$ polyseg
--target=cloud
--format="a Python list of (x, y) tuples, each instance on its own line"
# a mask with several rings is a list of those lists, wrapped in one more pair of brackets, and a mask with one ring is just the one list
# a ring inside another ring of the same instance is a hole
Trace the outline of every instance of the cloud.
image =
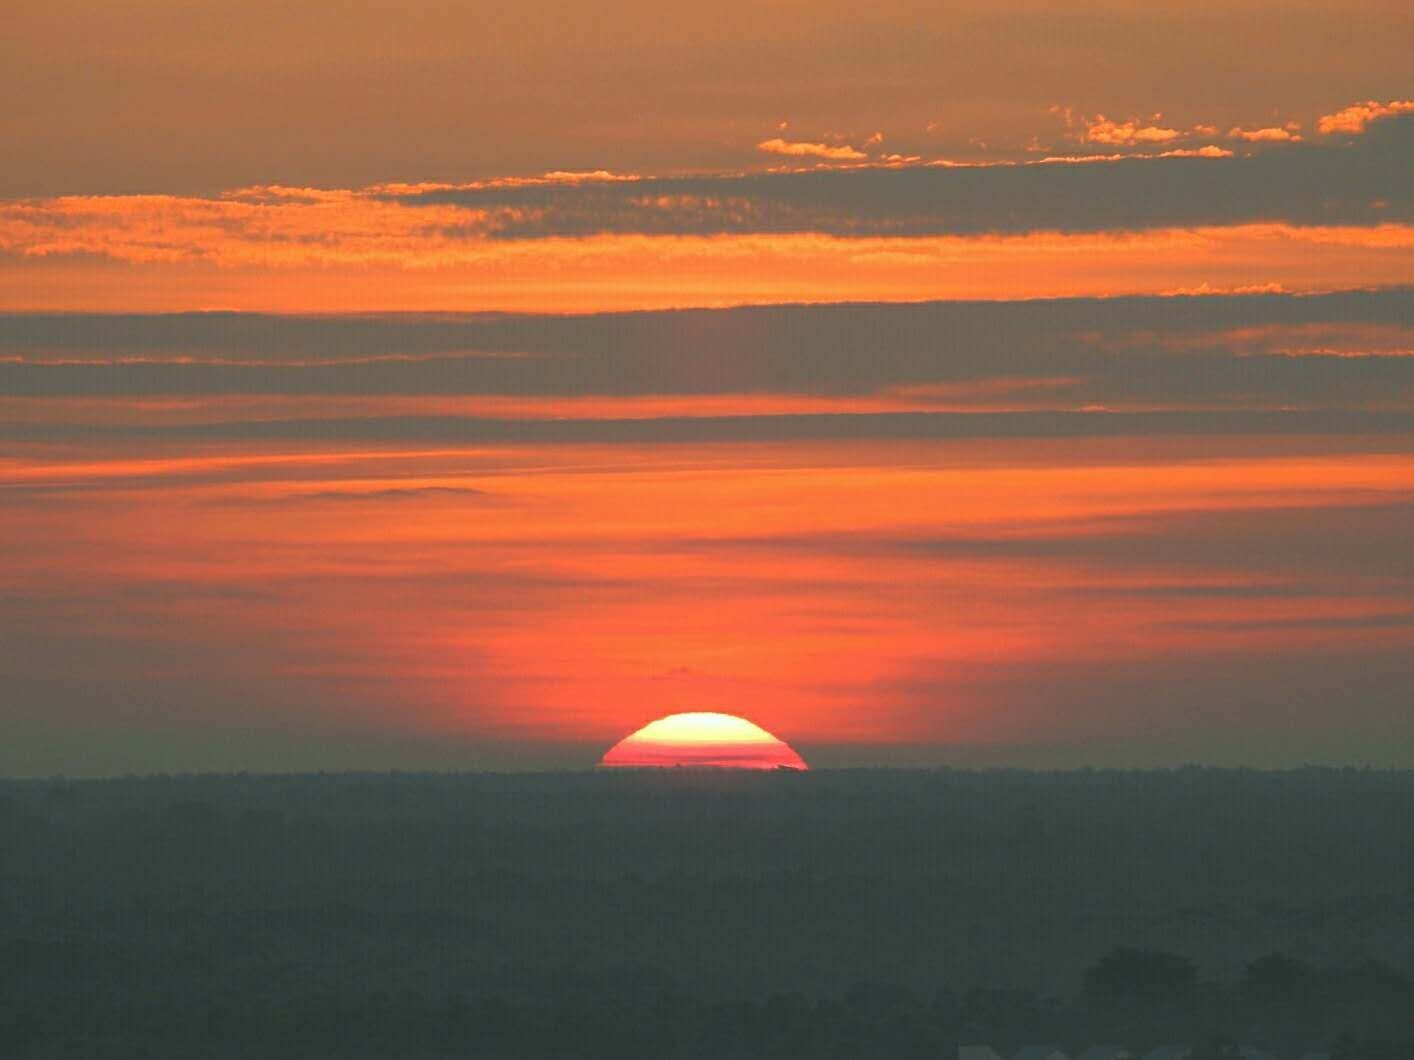
[(693, 234), (600, 233), (571, 238), (480, 239), (423, 250), (416, 245), (387, 247), (385, 257), (361, 263), (329, 233), (329, 257), (307, 254), (270, 260), (267, 246), (242, 234), (215, 236), (198, 261), (150, 262), (144, 246), (111, 241), (102, 256), (25, 256), (0, 252), (0, 310), (163, 312), (215, 309), (292, 313), (392, 311), (587, 312), (806, 302), (1112, 297), (1179, 291), (1283, 290), (1302, 293), (1406, 285), (1414, 265), (1414, 225), (1395, 222), (1356, 226), (1265, 224), (928, 236), (846, 236), (813, 232)]
[(487, 216), (477, 211), (454, 207), (435, 209), (420, 218), (386, 195), (356, 189), (291, 189), (278, 186), (246, 187), (208, 198), (163, 195), (77, 196), (0, 203), (0, 250), (37, 258), (68, 255), (109, 255), (133, 262), (280, 266), (314, 262), (387, 263), (417, 257), (430, 262), (489, 233)]
[(414, 486), (410, 487), (389, 487), (366, 489), (325, 489), (321, 490), (284, 492), (266, 495), (261, 499), (281, 503), (291, 500), (301, 501), (360, 502), (406, 501), (443, 498), (472, 497), (484, 498), (490, 495), (485, 490), (468, 487), (440, 486)]
[[(885, 532), (816, 533), (701, 540), (694, 547), (780, 554), (801, 553), (869, 560), (949, 563), (955, 561), (1060, 561), (1102, 564), (1108, 575), (1103, 581), (1053, 587), (1055, 593), (1102, 599), (1123, 595), (1152, 595), (1162, 599), (1306, 599), (1328, 591), (1333, 580), (1365, 593), (1364, 580), (1371, 580), (1378, 615), (1388, 614), (1389, 597), (1400, 598), (1405, 582), (1414, 577), (1414, 562), (1404, 544), (1414, 529), (1414, 503), (1400, 499), (1332, 496), (1312, 505), (1250, 498), (1240, 502), (1076, 518), (962, 525), (916, 534)], [(1186, 578), (1203, 570), (1212, 584), (1196, 584)], [(1140, 583), (1129, 580), (1135, 574), (1146, 575)]]
[(1380, 612), (1371, 614), (1291, 617), (1258, 619), (1234, 619), (1214, 618), (1172, 623), (1174, 628), (1208, 631), (1250, 632), (1316, 631), (1321, 632), (1360, 631), (1387, 629), (1414, 628), (1414, 612)]
[[(1258, 223), (1373, 226), (1414, 222), (1414, 189), (1407, 177), (1414, 160), (1414, 114), (1387, 118), (1368, 134), (1350, 142), (1289, 143), (1283, 150), (1240, 157), (1214, 144), (1177, 145), (1151, 152), (1049, 157), (1036, 162), (986, 165), (920, 164), (915, 157), (890, 152), (869, 166), (673, 177), (628, 176), (600, 171), (455, 184), (377, 185), (359, 190), (251, 186), (215, 196), (87, 196), (0, 202), (0, 258), (23, 261), (95, 257), (138, 263), (225, 268), (379, 267), (404, 268), (477, 267), (495, 271), (527, 255), (583, 256), (586, 245), (558, 243), (511, 253), (496, 245), (613, 235), (686, 236), (811, 234), (853, 239), (1052, 232), (1103, 232)], [(813, 144), (829, 155), (796, 155), (854, 163), (856, 148)], [(1241, 136), (1268, 138), (1265, 128)]]
[(1363, 134), (1370, 123), (1395, 115), (1414, 113), (1414, 100), (1393, 100), (1382, 103), (1373, 99), (1364, 102), (1353, 104), (1334, 113), (1320, 117), (1317, 124), (1318, 131), (1323, 135), (1340, 134)]
[[(1078, 142), (1127, 149), (1146, 147), (1153, 148), (1185, 139), (1210, 138), (1218, 134), (1217, 126), (1200, 123), (1184, 129), (1159, 125), (1162, 115), (1154, 113), (1148, 123), (1139, 117), (1117, 122), (1100, 113), (1092, 118), (1077, 114), (1073, 107), (1053, 105), (1047, 111), (1061, 118), (1065, 124), (1068, 138)], [(1113, 160), (1125, 157), (1228, 157), (1232, 152), (1216, 153), (1216, 148), (1200, 150), (1172, 148), (1162, 152), (1135, 152), (1127, 150), (1117, 154), (1087, 156), (1085, 160)], [(1030, 151), (1046, 151), (1034, 137), (1026, 149)], [(1064, 161), (1066, 156), (1053, 156), (1046, 161)]]
[(173, 425), (0, 425), (0, 437), (33, 443), (136, 439), (172, 441), (240, 441), (415, 443), (470, 445), (666, 445), (854, 440), (1074, 439), (1164, 436), (1220, 437), (1345, 436), (1403, 436), (1414, 432), (1414, 412), (1204, 411), (1125, 412), (1088, 411), (835, 413), (565, 420), (513, 420), (439, 416), (403, 416), (274, 420), (231, 420)]
[(906, 157), (777, 171), (631, 178), (601, 171), (470, 183), (334, 189), (259, 185), (212, 196), (114, 195), (0, 202), (0, 306), (12, 308), (244, 308), (335, 312), (368, 307), (436, 310), (463, 307), (536, 311), (856, 299), (1019, 298), (1280, 286), (1298, 292), (1407, 282), (1414, 243), (1414, 113), (1373, 123), (1365, 135), (1251, 150), (1245, 142), (1160, 144), (1152, 151), (1125, 149), (1100, 158), (983, 165), (918, 164)]
[(1298, 131), (1289, 127), (1265, 127), (1254, 129), (1244, 129), (1240, 127), (1233, 127), (1228, 134), (1229, 138), (1255, 143), (1278, 142), (1297, 142), (1303, 140)]
[(1197, 148), (1176, 148), (1161, 153), (1156, 157), (1167, 158), (1230, 158), (1235, 156), (1233, 151), (1214, 145), (1205, 145)]
[(868, 158), (867, 153), (848, 145), (832, 146), (824, 143), (800, 141), (789, 141), (779, 138), (773, 138), (759, 142), (756, 147), (760, 152), (796, 157), (809, 157), (832, 161), (862, 161)]
[[(724, 234), (754, 232), (816, 232), (839, 236), (911, 236), (1032, 231), (1087, 231), (1279, 221), (1294, 224), (1380, 224), (1414, 219), (1414, 189), (1407, 177), (1414, 160), (1414, 115), (1384, 121), (1380, 133), (1353, 143), (1289, 143), (1285, 150), (1234, 157), (1231, 149), (1213, 144), (1175, 145), (1138, 159), (1123, 152), (1084, 159), (1087, 166), (1055, 164), (1079, 159), (1064, 155), (1018, 164), (866, 166), (800, 172), (649, 178), (630, 184), (447, 191), (400, 197), (400, 202), (431, 207), (458, 205), (470, 210), (492, 239), (524, 239), (612, 232)], [(1163, 147), (1174, 139), (1143, 142), (1129, 137), (1121, 145)]]
[[(147, 400), (140, 416), (153, 424), (252, 417), (281, 422), (323, 414), (331, 429), (362, 414), (406, 414), (418, 422), (467, 416), (489, 435), (512, 430), (505, 422), (533, 414), (513, 406), (452, 404), (457, 395), (521, 400), (603, 398), (594, 404), (555, 404), (552, 412), (568, 419), (675, 419), (746, 412), (941, 411), (949, 407), (1065, 411), (1095, 404), (1123, 411), (1224, 412), (1336, 411), (1361, 415), (1414, 409), (1414, 290), (1390, 290), (1319, 296), (1248, 295), (880, 305), (789, 306), (568, 316), (488, 315), (286, 317), (249, 314), (107, 315), (0, 315), (0, 392), (10, 398), (87, 399), (69, 413), (57, 406), (25, 425), (12, 409), (0, 408), (16, 432), (52, 430), (77, 416), (93, 421), (93, 398)], [(158, 408), (151, 399), (268, 395), (302, 401)], [(879, 399), (868, 409), (828, 405), (863, 395)], [(787, 406), (763, 403), (770, 394), (815, 399)], [(392, 399), (422, 395), (437, 401), (393, 406)], [(720, 396), (683, 406), (670, 398)], [(118, 410), (109, 408), (101, 420), (119, 427)], [(341, 398), (317, 409), (303, 399)], [(871, 422), (842, 419), (833, 430)]]
[(1083, 142), (1119, 146), (1129, 146), (1167, 143), (1184, 135), (1180, 130), (1154, 125), (1143, 125), (1136, 119), (1120, 122), (1112, 121), (1101, 114), (1084, 121), (1081, 137)]
[[(1093, 118), (1077, 117), (1073, 109), (1054, 106), (1049, 110), (1064, 120), (1071, 138), (1083, 143), (1104, 145), (1119, 148), (1154, 147), (1186, 139), (1210, 138), (1220, 134), (1216, 125), (1199, 123), (1186, 128), (1177, 128), (1145, 123), (1141, 118), (1115, 122), (1101, 114)], [(1289, 122), (1284, 125), (1246, 129), (1240, 126), (1230, 128), (1227, 138), (1250, 143), (1288, 143), (1302, 141), (1299, 123)], [(1197, 152), (1190, 149), (1176, 149), (1164, 152), (1155, 157), (1183, 157), (1187, 156), (1220, 157), (1230, 156), (1232, 152), (1210, 147)], [(1153, 118), (1156, 122), (1162, 116), (1154, 114)]]
[[(630, 183), (642, 179), (640, 175), (619, 173), (609, 170), (600, 169), (568, 171), (557, 170), (530, 177), (503, 177), (457, 183), (437, 182), (387, 182), (370, 186), (363, 190), (367, 193), (397, 196), (431, 192), (515, 187), (520, 188), (609, 183)], [(254, 191), (263, 192), (266, 188), (258, 187)]]

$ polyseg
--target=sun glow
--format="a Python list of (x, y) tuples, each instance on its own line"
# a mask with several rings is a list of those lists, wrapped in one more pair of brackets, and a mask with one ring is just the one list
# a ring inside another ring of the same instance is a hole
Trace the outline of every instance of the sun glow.
[(673, 714), (649, 723), (620, 741), (603, 756), (600, 765), (607, 767), (651, 768), (677, 766), (751, 769), (809, 769), (803, 759), (783, 741), (751, 722), (736, 716), (711, 711)]

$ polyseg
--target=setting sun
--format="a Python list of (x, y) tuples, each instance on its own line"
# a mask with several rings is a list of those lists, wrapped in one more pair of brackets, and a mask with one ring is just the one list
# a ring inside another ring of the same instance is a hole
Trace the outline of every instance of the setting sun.
[(601, 760), (600, 766), (639, 768), (670, 767), (698, 767), (752, 769), (809, 769), (802, 758), (786, 743), (750, 721), (723, 713), (699, 712), (673, 714), (649, 723), (623, 739), (608, 751)]

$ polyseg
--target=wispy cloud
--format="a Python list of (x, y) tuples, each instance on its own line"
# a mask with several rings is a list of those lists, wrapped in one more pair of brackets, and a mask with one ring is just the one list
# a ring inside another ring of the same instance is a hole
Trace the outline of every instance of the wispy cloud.
[[(1321, 296), (1261, 295), (879, 305), (793, 306), (575, 316), (418, 316), (286, 317), (227, 314), (0, 316), (0, 391), (13, 399), (142, 398), (141, 420), (179, 423), (251, 413), (251, 406), (183, 405), (180, 396), (377, 397), (385, 404), (333, 403), (334, 418), (367, 414), (506, 419), (527, 415), (513, 403), (454, 404), (456, 395), (617, 399), (576, 406), (551, 404), (565, 418), (667, 417), (683, 414), (669, 396), (785, 395), (823, 399), (805, 411), (834, 412), (827, 401), (870, 395), (889, 399), (871, 411), (937, 411), (958, 399), (971, 408), (1074, 410), (1089, 405), (1141, 411), (1211, 409), (1414, 410), (1414, 291), (1392, 290)], [(799, 411), (768, 405), (697, 402), (694, 414)], [(308, 414), (301, 406), (267, 402), (260, 417), (277, 421)], [(435, 404), (393, 405), (396, 397), (436, 397)], [(84, 403), (71, 412), (92, 424), (98, 411)], [(660, 402), (631, 408), (621, 401), (634, 396)], [(722, 350), (750, 350), (750, 356), (725, 356)]]
[(486, 498), (490, 495), (487, 491), (475, 488), (440, 485), (428, 486), (400, 486), (359, 489), (348, 488), (286, 491), (264, 497), (268, 501), (281, 503), (291, 501), (374, 503), (393, 501), (413, 501), (442, 498)]
[[(847, 144), (833, 145), (819, 142), (799, 141), (790, 141), (780, 138), (772, 138), (757, 143), (757, 149), (764, 153), (793, 157), (814, 158), (829, 161), (865, 161), (870, 156), (865, 152)], [(869, 144), (881, 142), (870, 139)]]

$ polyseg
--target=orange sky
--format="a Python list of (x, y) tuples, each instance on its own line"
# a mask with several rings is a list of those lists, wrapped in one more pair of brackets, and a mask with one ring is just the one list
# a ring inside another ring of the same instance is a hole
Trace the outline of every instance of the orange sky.
[(1104, 764), (1368, 762), (1412, 765), (1414, 658), (1414, 95), (1407, 54), (1414, 16), (1408, 3), (1159, 2), (758, 3), (668, 9), (631, 0), (501, 7), (437, 0), (197, 5), (170, 0), (20, 0), (0, 42), (0, 143), (0, 667), (0, 775), (203, 769), (589, 766), (625, 734), (668, 712), (731, 712), (763, 725), (817, 764), (965, 762)]
[(1124, 0), (961, 0), (952, 4), (891, 0), (864, 6), (839, 0), (728, 0), (710, 5), (548, 0), (512, 7), (459, 0), (312, 0), (284, 7), (257, 0), (208, 5), (176, 0), (14, 0), (0, 42), (0, 97), (19, 103), (0, 110), (0, 141), (7, 145), (0, 197), (113, 192), (206, 192), (258, 183), (347, 187), (386, 181), (460, 181), (561, 170), (610, 168), (635, 172), (719, 171), (753, 164), (761, 142), (818, 143), (881, 155), (987, 158), (1063, 146), (1089, 126), (1185, 131), (1206, 126), (1217, 143), (1228, 143), (1233, 129), (1283, 128), (1295, 121), (1309, 139), (1321, 118), (1363, 100), (1409, 99), (1408, 52), (1414, 17), (1402, 0), (1159, 0), (1139, 6)]
[[(423, 254), (417, 246), (397, 251), (407, 263), (352, 264), (331, 254), (331, 262), (217, 265), (204, 263), (123, 263), (50, 255), (0, 262), (0, 309), (158, 312), (209, 309), (303, 312), (476, 309), (527, 312), (577, 312), (789, 301), (911, 301), (942, 298), (999, 299), (1266, 290), (1321, 291), (1401, 283), (1414, 274), (1414, 226), (1349, 229), (1254, 226), (1091, 235), (1041, 233), (1015, 236), (850, 240), (824, 236), (606, 237), (475, 247), (468, 251)], [(225, 247), (201, 251), (219, 258)]]
[[(69, 657), (108, 692), (47, 707), (45, 719), (107, 731), (115, 721), (129, 729), (279, 725), (487, 740), (565, 740), (604, 744), (663, 712), (719, 709), (745, 715), (796, 743), (1095, 744), (1097, 757), (1206, 725), (1165, 690), (1148, 703), (1127, 702), (1137, 672), (1246, 657), (1246, 668), (1226, 676), (1224, 709), (1259, 729), (1320, 733), (1325, 704), (1287, 698), (1291, 652), (1323, 659), (1348, 681), (1397, 681), (1409, 649), (1410, 613), (1390, 570), (1401, 569), (1414, 462), (1407, 451), (1321, 454), (1300, 439), (1257, 453), (1240, 437), (1197, 454), (1191, 444), (1098, 441), (1039, 450), (1027, 443), (676, 447), (665, 452), (569, 448), (294, 452), (254, 461), (246, 447), (175, 462), (157, 458), (119, 464), (33, 452), (3, 470), (11, 489), (32, 490), (0, 517), (0, 537), (27, 562), (7, 568), (0, 593), (27, 604), (5, 632), (11, 666), (37, 676)], [(1110, 689), (1103, 675), (1117, 664), (1128, 684)], [(1239, 742), (1238, 757), (1283, 758)], [(1035, 688), (1009, 683), (1033, 671)]]

